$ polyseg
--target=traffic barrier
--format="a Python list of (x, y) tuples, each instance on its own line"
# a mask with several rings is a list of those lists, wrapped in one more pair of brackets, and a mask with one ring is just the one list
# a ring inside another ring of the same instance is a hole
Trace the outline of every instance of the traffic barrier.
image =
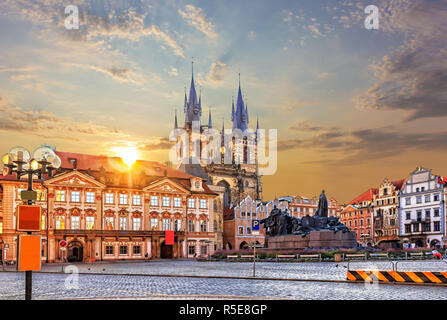
[(347, 270), (347, 280), (352, 281), (373, 282), (378, 280), (380, 282), (399, 282), (422, 283), (430, 283), (447, 284), (447, 272), (419, 272), (397, 271), (371, 271), (351, 270)]

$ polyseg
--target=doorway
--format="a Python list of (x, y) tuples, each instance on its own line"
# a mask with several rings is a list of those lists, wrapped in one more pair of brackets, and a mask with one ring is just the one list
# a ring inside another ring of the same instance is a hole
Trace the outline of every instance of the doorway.
[(68, 247), (67, 260), (69, 262), (82, 262), (83, 260), (83, 248), (81, 243), (77, 241), (72, 241), (74, 242), (69, 243)]
[(166, 245), (164, 241), (161, 244), (161, 258), (164, 259), (172, 259), (173, 257), (173, 245)]

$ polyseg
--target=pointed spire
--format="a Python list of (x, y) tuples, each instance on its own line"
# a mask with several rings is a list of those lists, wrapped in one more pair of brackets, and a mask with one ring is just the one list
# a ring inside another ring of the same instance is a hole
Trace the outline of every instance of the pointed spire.
[(209, 120), (208, 127), (211, 128), (212, 128), (212, 124), (211, 111), (211, 106), (209, 109)]
[(178, 129), (177, 113), (177, 109), (175, 109), (175, 118), (174, 129)]
[(235, 112), (234, 107), (234, 96), (232, 96), (232, 110), (231, 117), (231, 121), (234, 121)]
[(247, 125), (249, 123), (248, 108), (248, 99), (246, 95), (245, 94), (246, 104), (246, 108), (245, 113)]
[(238, 94), (236, 104), (236, 110), (234, 114), (233, 125), (233, 129), (239, 129), (243, 132), (248, 129), (247, 122), (247, 112), (245, 107), (244, 104), (241, 87), (240, 84), (240, 72), (239, 74), (239, 83)]

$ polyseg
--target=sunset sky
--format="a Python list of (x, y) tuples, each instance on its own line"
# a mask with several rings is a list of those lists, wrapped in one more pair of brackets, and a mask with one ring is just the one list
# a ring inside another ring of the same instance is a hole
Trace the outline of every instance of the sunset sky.
[[(305, 0), (278, 1), (268, 0), (183, 1), (171, 0), (156, 1), (54, 0), (0, 0), (0, 152), (4, 155), (12, 146), (21, 145), (32, 150), (42, 144), (50, 144), (60, 151), (114, 155), (116, 148), (137, 146), (140, 159), (168, 161), (168, 135), (174, 124), (174, 113), (177, 108), (180, 123), (184, 122), (183, 109), (184, 86), (189, 90), (192, 56), (197, 89), (202, 91), (203, 121), (207, 122), (210, 106), (216, 127), (231, 127), (231, 100), (237, 89), (239, 72), (250, 115), (250, 127), (255, 128), (257, 115), (262, 129), (278, 129), (278, 168), (276, 174), (263, 177), (265, 201), (280, 195), (315, 196), (324, 188), (329, 196), (346, 203), (370, 187), (378, 187), (385, 177), (394, 180), (405, 178), (419, 165), (433, 169), (433, 173), (447, 176), (447, 117), (447, 2), (443, 0), (369, 0), (365, 1)], [(80, 30), (67, 30), (64, 25), (66, 5), (79, 6)], [(366, 5), (379, 6), (379, 30), (367, 30), (364, 25)]]

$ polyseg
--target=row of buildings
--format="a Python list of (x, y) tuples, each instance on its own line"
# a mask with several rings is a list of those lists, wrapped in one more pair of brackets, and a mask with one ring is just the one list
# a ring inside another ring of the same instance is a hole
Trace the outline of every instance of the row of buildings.
[(428, 169), (419, 166), (408, 178), (395, 181), (385, 179), (379, 188), (370, 188), (347, 204), (342, 211), (340, 220), (357, 233), (358, 242), (366, 246), (373, 246), (386, 248), (411, 247), (426, 247), (433, 248), (446, 247), (447, 243), (446, 206), (447, 191), (443, 177), (434, 174)]
[[(382, 248), (445, 248), (447, 244), (446, 201), (447, 197), (446, 179), (433, 173), (428, 169), (418, 167), (408, 178), (392, 181), (386, 178), (378, 188), (370, 188), (346, 204), (339, 205), (334, 198), (329, 198), (329, 215), (339, 217), (341, 222), (356, 234), (358, 245)], [(227, 249), (240, 249), (245, 248), (254, 243), (264, 244), (264, 234), (258, 235), (251, 235), (252, 219), (264, 219), (275, 205), (282, 210), (287, 210), (289, 214), (298, 217), (314, 214), (318, 204), (318, 198), (307, 199), (299, 196), (291, 197), (280, 197), (268, 202), (256, 200), (248, 196), (232, 209), (227, 210), (224, 214), (224, 242)]]

